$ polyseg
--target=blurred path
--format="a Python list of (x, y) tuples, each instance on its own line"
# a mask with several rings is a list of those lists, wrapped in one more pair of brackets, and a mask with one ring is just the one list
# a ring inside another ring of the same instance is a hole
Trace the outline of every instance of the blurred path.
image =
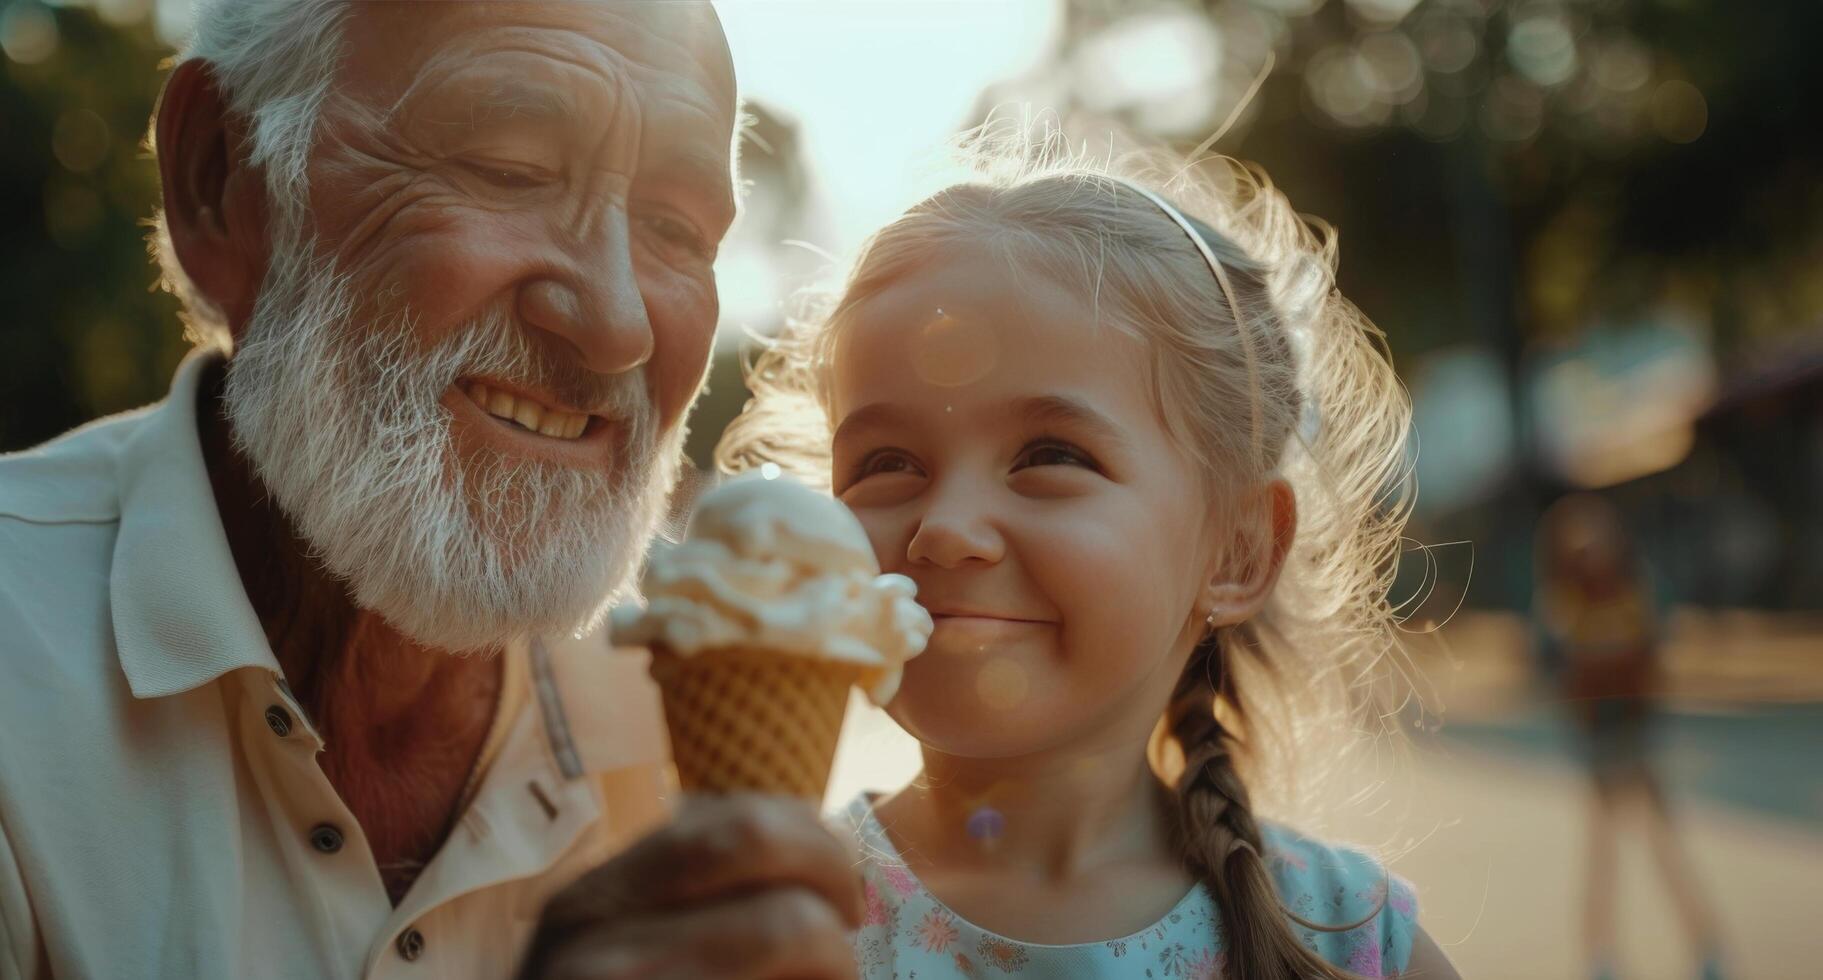
[[(1582, 976), (1578, 941), (1586, 800), (1581, 774), (1557, 751), (1497, 747), (1500, 738), (1474, 731), (1461, 738), (1426, 740), (1413, 751), (1409, 776), (1396, 780), (1395, 804), (1376, 816), (1337, 811), (1333, 835), (1363, 842), (1411, 842), (1391, 849), (1394, 869), (1419, 886), (1423, 923), (1470, 979), (1572, 980)], [(1667, 757), (1666, 775), (1685, 846), (1719, 910), (1729, 948), (1728, 977), (1747, 980), (1801, 980), (1823, 974), (1823, 827), (1696, 794), (1676, 772), (1685, 752)], [(1676, 979), (1695, 976), (1690, 951), (1683, 947), (1642, 841), (1631, 841), (1620, 854), (1619, 917), (1622, 978)], [(896, 788), (917, 768), (916, 745), (882, 713), (860, 701), (852, 706), (829, 799), (844, 802), (861, 788)], [(1817, 745), (1788, 742), (1790, 719), (1772, 718), (1733, 739), (1781, 743), (1784, 758), (1799, 762)], [(1764, 772), (1769, 778), (1804, 774)], [(1730, 769), (1732, 751), (1718, 765)]]
[[(1535, 762), (1447, 742), (1422, 749), (1414, 758), (1410, 813), (1397, 834), (1388, 820), (1363, 817), (1337, 821), (1339, 835), (1365, 841), (1422, 837), (1393, 866), (1419, 887), (1423, 922), (1468, 978), (1575, 978), (1583, 975), (1578, 930), (1583, 884), (1584, 823), (1588, 805), (1582, 777), (1568, 765)], [(1752, 980), (1799, 980), (1817, 977), (1823, 965), (1823, 831), (1797, 823), (1673, 792), (1673, 807), (1684, 847), (1719, 913), (1728, 947), (1728, 977)], [(1684, 945), (1642, 839), (1622, 845), (1618, 912), (1621, 976), (1673, 980), (1696, 975), (1691, 953)]]
[[(1759, 811), (1764, 815), (1823, 829), (1823, 768), (1816, 756), (1823, 743), (1823, 704), (1704, 705), (1684, 704), (1664, 713), (1654, 723), (1652, 735), (1661, 776), (1674, 798), (1702, 798)], [(1570, 763), (1578, 750), (1555, 705), (1538, 705), (1475, 720), (1453, 718), (1445, 724), (1443, 734), (1449, 741), (1500, 755)]]

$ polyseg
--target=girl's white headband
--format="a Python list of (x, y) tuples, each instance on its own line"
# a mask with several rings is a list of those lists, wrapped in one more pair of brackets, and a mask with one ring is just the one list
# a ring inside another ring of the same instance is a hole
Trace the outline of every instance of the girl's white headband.
[[(1210, 245), (1191, 223), (1188, 218), (1162, 196), (1142, 186), (1117, 178), (1118, 183), (1138, 193), (1153, 203), (1187, 235), (1212, 272), (1229, 306), (1237, 330), (1242, 332), (1244, 350), (1248, 361), (1250, 372), (1257, 380), (1257, 365), (1253, 364), (1254, 348), (1246, 334), (1246, 327), (1239, 304), (1224, 267), (1215, 255)], [(1259, 426), (1253, 426), (1253, 449), (1257, 458), (1261, 448)]]
[(1187, 236), (1208, 265), (1230, 306), (1237, 328), (1242, 327), (1241, 311), (1225, 270), (1208, 243), (1183, 214), (1162, 196), (1146, 188), (1125, 180), (1119, 180), (1120, 184), (1147, 198), (1175, 223)]

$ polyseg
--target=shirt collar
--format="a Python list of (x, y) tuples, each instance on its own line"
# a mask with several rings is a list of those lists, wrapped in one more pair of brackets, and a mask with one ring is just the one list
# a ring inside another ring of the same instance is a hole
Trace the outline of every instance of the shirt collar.
[(246, 594), (224, 530), (203, 456), (197, 425), (197, 400), (204, 375), (225, 356), (215, 349), (194, 351), (179, 366), (166, 400), (152, 410), (122, 448), (119, 463), (120, 521), (110, 578), (115, 639), (121, 665), (135, 698), (159, 698), (199, 688), (240, 667), (260, 667), (279, 672), (260, 622)]

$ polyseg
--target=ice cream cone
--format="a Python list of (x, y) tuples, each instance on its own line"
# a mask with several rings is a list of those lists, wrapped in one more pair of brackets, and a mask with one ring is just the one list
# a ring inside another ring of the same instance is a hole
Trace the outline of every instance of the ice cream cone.
[(704, 652), (685, 658), (654, 650), (652, 673), (661, 690), (674, 761), (682, 789), (694, 792), (755, 792), (798, 796), (819, 803), (825, 791), (848, 700), (848, 690), (863, 676), (861, 666), (762, 651), (731, 648)]
[(838, 501), (785, 480), (739, 479), (701, 496), (683, 542), (653, 553), (641, 582), (646, 604), (614, 610), (615, 641), (649, 648), (653, 655), (651, 672), (660, 687), (679, 781), (686, 791), (787, 793), (819, 802), (824, 794), (851, 687), (858, 685), (880, 706), (890, 700), (898, 687), (904, 662), (922, 650), (932, 630), (931, 618), (915, 601), (915, 583), (902, 576), (881, 574), (864, 529)]

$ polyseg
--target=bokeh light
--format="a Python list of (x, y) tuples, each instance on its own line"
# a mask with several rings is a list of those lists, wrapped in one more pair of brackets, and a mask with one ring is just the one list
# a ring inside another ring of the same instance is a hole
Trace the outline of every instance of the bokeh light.
[(1076, 54), (1075, 75), (1089, 81), (1080, 88), (1085, 108), (1105, 113), (1133, 112), (1150, 131), (1188, 131), (1213, 114), (1220, 89), (1216, 82), (1224, 67), (1225, 47), (1211, 20), (1186, 9), (1164, 10), (1124, 19), (1089, 39)]
[(50, 10), (32, 0), (18, 0), (0, 11), (0, 48), (8, 58), (17, 63), (28, 65), (41, 63), (51, 57), (58, 48), (59, 33), (55, 19)]
[(131, 25), (143, 22), (158, 4), (156, 0), (92, 0), (93, 6), (103, 21), (115, 25)]
[(1335, 122), (1348, 126), (1360, 127), (1382, 123), (1390, 114), (1389, 102), (1381, 96), (1381, 83), (1374, 65), (1351, 45), (1335, 44), (1320, 51), (1312, 57), (1305, 75), (1307, 90), (1312, 102)]
[(1499, 76), (1490, 86), (1482, 108), (1482, 127), (1487, 136), (1497, 141), (1518, 143), (1532, 139), (1543, 125), (1545, 110), (1544, 95), (1536, 86), (1514, 74)]
[(1433, 352), (1409, 371), (1414, 392), (1413, 430), (1416, 449), (1417, 505), (1425, 512), (1448, 513), (1486, 496), (1518, 465), (1512, 402), (1505, 369), (1494, 352), (1482, 347), (1462, 346)]
[(1416, 36), (1425, 63), (1433, 71), (1448, 74), (1465, 70), (1474, 60), (1480, 51), (1480, 39), (1468, 19), (1445, 10), (1421, 17), (1416, 28)]
[(1575, 42), (1565, 17), (1558, 11), (1540, 11), (1517, 20), (1509, 31), (1507, 42), (1507, 55), (1518, 71), (1540, 86), (1552, 87), (1568, 81), (1577, 70), (1577, 54)]
[(1701, 136), (1707, 127), (1708, 119), (1707, 104), (1701, 92), (1694, 85), (1682, 80), (1672, 79), (1660, 83), (1652, 94), (1650, 105), (1650, 114), (1655, 131), (1667, 141), (1680, 144), (1693, 142)]
[(100, 228), (104, 213), (103, 202), (94, 189), (84, 184), (65, 179), (54, 179), (45, 185), (43, 209), (46, 228), (52, 241), (66, 250), (76, 250), (91, 242)]
[(1389, 24), (1394, 24), (1405, 18), (1419, 4), (1419, 0), (1347, 0), (1347, 4), (1352, 11), (1367, 21)]
[(1586, 335), (1578, 344), (1549, 356), (1541, 364), (1531, 385), (1535, 424), (1544, 460), (1572, 484), (1586, 488), (1607, 487), (1667, 469), (1684, 460), (1694, 445), (1694, 424), (1716, 396), (1716, 374), (1712, 356), (1697, 329), (1671, 319), (1649, 319), (1633, 325), (1606, 328)]
[(1633, 37), (1619, 35), (1597, 41), (1590, 65), (1590, 75), (1599, 85), (1616, 92), (1629, 92), (1638, 90), (1650, 80), (1652, 72), (1651, 51)]
[(912, 370), (920, 380), (937, 387), (960, 387), (977, 381), (994, 370), (1001, 358), (998, 332), (982, 328), (981, 324), (949, 315), (938, 309), (930, 322), (923, 327), (912, 355)]
[(81, 174), (93, 171), (105, 160), (112, 144), (112, 134), (105, 120), (92, 110), (84, 108), (70, 109), (59, 116), (52, 134), (52, 152), (61, 165), (75, 173)]

